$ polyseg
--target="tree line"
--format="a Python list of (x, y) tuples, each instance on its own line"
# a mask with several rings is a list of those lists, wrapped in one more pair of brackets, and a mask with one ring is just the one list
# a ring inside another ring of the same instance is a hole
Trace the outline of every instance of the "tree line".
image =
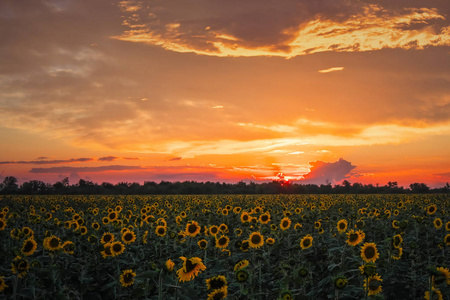
[(260, 183), (242, 181), (235, 183), (206, 182), (188, 181), (178, 182), (162, 181), (158, 183), (151, 181), (146, 181), (142, 184), (135, 182), (120, 182), (116, 184), (105, 182), (100, 184), (81, 179), (76, 184), (70, 184), (67, 177), (53, 184), (46, 183), (38, 180), (30, 180), (19, 185), (17, 178), (10, 176), (6, 176), (0, 186), (0, 194), (24, 194), (28, 195), (45, 194), (97, 194), (102, 195), (125, 194), (153, 194), (157, 195), (176, 194), (292, 194), (364, 194), (419, 193), (450, 193), (450, 187), (449, 183), (442, 187), (438, 188), (431, 188), (424, 183), (412, 183), (407, 188), (399, 186), (397, 182), (388, 182), (385, 186), (371, 184), (351, 183), (345, 179), (341, 184), (330, 185), (330, 183), (321, 185), (292, 183), (287, 181), (276, 181)]

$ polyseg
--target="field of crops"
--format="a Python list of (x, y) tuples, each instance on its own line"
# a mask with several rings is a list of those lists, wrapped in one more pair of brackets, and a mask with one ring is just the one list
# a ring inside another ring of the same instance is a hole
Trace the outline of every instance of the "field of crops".
[(212, 196), (3, 196), (0, 201), (0, 299), (269, 299), (450, 299), (450, 197), (446, 195), (276, 195), (268, 196), (221, 195)]

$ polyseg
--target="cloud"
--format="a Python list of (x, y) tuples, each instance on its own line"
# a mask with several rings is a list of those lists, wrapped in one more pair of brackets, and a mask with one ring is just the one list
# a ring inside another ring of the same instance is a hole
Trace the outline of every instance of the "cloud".
[(309, 164), (311, 165), (310, 172), (303, 176), (304, 180), (300, 180), (300, 183), (321, 184), (331, 183), (332, 184), (340, 181), (348, 177), (349, 173), (357, 166), (354, 166), (349, 162), (341, 158), (338, 161), (331, 163), (320, 161), (310, 162)]
[(146, 169), (140, 166), (111, 165), (109, 166), (89, 167), (68, 167), (64, 166), (60, 167), (42, 168), (33, 168), (28, 172), (31, 173), (79, 173), (96, 172), (119, 171), (141, 170)]
[(320, 73), (327, 73), (331, 72), (340, 71), (344, 69), (344, 67), (332, 67), (330, 68), (324, 69), (317, 71)]
[(119, 158), (115, 156), (105, 156), (107, 157), (102, 157), (97, 160), (100, 161), (113, 161)]
[[(11, 164), (53, 164), (70, 163), (85, 162), (94, 160), (91, 158), (71, 158), (73, 159), (61, 160), (43, 160), (23, 161), (0, 161), (0, 165)], [(39, 159), (43, 159), (46, 157), (41, 157), (43, 158), (37, 158)]]
[(172, 157), (174, 158), (170, 158), (167, 160), (172, 161), (177, 161), (182, 159), (182, 157)]
[(387, 2), (335, 0), (314, 1), (304, 0), (297, 1), (288, 0), (281, 3), (263, 0), (249, 1), (244, 5), (240, 2), (215, 0), (201, 1), (187, 5), (181, 1), (150, 1), (150, 5), (144, 6), (142, 1), (121, 1), (121, 7), (126, 19), (123, 24), (129, 28), (115, 38), (119, 40), (157, 45), (169, 50), (180, 52), (194, 52), (198, 54), (218, 56), (278, 56), (290, 58), (295, 56), (327, 51), (366, 51), (387, 48), (422, 49), (428, 46), (444, 46), (450, 44), (450, 28), (446, 22), (444, 15), (448, 9), (448, 5), (431, 4), (416, 6), (412, 2), (405, 6), (393, 5)]
[(445, 172), (447, 173), (443, 173), (433, 174), (433, 176), (439, 179), (444, 180), (450, 180), (450, 172)]

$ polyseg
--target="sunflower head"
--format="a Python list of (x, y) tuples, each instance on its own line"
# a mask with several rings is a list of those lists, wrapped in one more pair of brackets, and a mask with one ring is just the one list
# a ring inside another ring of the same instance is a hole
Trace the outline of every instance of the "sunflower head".
[(206, 279), (206, 281), (207, 289), (209, 290), (213, 289), (212, 290), (220, 289), (225, 286), (227, 286), (227, 281), (224, 275), (219, 275), (208, 279)]
[(166, 268), (169, 272), (172, 272), (174, 268), (175, 264), (171, 259), (168, 259), (165, 264)]
[(285, 217), (281, 220), (280, 224), (280, 228), (283, 230), (287, 230), (289, 228), (291, 224), (291, 219), (290, 221), (289, 217)]
[(136, 241), (136, 233), (135, 235), (134, 231), (126, 230), (122, 235), (122, 241), (126, 244), (130, 244), (135, 241)]
[(204, 239), (201, 240), (197, 242), (199, 243), (197, 243), (200, 249), (206, 249), (207, 247), (208, 241)]
[(369, 277), (376, 274), (376, 265), (373, 263), (368, 263), (359, 267), (361, 274), (366, 275), (364, 276)]
[(308, 234), (309, 235), (307, 235), (301, 239), (300, 244), (301, 249), (307, 249), (311, 247), (312, 246), (313, 238), (312, 236)]
[(366, 243), (362, 246), (361, 251), (361, 256), (364, 261), (369, 262), (374, 262), (379, 258), (379, 254), (375, 243)]
[(249, 246), (253, 248), (258, 248), (262, 246), (263, 246), (264, 242), (264, 238), (261, 234), (260, 232), (253, 232), (252, 234), (251, 232), (249, 239), (248, 238)]
[(188, 236), (195, 237), (196, 235), (200, 233), (201, 228), (198, 224), (197, 222), (193, 221), (189, 222), (191, 223), (187, 223), (185, 231), (187, 237)]
[(249, 261), (247, 260), (242, 260), (237, 263), (236, 263), (234, 267), (234, 271), (237, 271), (246, 267), (249, 265)]
[(68, 254), (74, 254), (75, 246), (75, 244), (71, 241), (67, 241), (63, 243), (61, 247), (64, 252)]
[(443, 223), (441, 219), (440, 218), (436, 218), (433, 222), (434, 226), (436, 229), (440, 229), (443, 225)]
[(222, 236), (218, 238), (216, 236), (216, 241), (215, 246), (218, 248), (226, 248), (228, 245), (229, 241), (229, 237), (228, 237), (224, 235), (222, 235)]
[(24, 241), (21, 251), (23, 255), (28, 256), (32, 255), (36, 250), (37, 248), (37, 244), (33, 237), (30, 237)]
[(197, 257), (188, 258), (184, 257), (180, 257), (181, 260), (183, 260), (183, 265), (177, 272), (178, 278), (179, 276), (179, 281), (189, 281), (195, 278), (201, 271), (206, 270), (206, 266), (203, 264), (201, 259)]
[(290, 300), (294, 299), (294, 298), (291, 292), (287, 290), (285, 290), (281, 293), (280, 298), (283, 300)]
[(214, 291), (207, 295), (209, 296), (208, 297), (207, 300), (219, 300), (224, 299), (226, 298), (228, 294), (227, 295), (228, 288), (227, 286), (221, 287), (223, 288), (212, 290)]
[(382, 289), (382, 281), (383, 281), (379, 275), (375, 274), (365, 279), (364, 287), (368, 289), (368, 294), (369, 296), (374, 295), (376, 295), (380, 293)]
[(240, 269), (235, 272), (235, 276), (237, 281), (242, 283), (247, 281), (249, 277), (249, 273), (244, 269)]
[(120, 282), (124, 288), (132, 285), (134, 284), (134, 278), (136, 275), (137, 274), (130, 269), (128, 270), (124, 270), (120, 276)]
[(343, 219), (339, 221), (338, 220), (337, 226), (337, 230), (340, 232), (338, 233), (343, 233), (347, 230), (348, 224), (347, 220)]

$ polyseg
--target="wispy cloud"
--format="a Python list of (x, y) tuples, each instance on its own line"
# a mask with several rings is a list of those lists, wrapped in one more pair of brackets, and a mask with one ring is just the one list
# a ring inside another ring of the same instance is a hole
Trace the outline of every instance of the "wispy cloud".
[(43, 160), (23, 161), (0, 161), (0, 165), (15, 164), (40, 164), (38, 165), (45, 164), (55, 164), (70, 163), (74, 163), (91, 161), (94, 159), (92, 158), (71, 158), (73, 159), (61, 160)]
[(332, 67), (330, 68), (324, 69), (317, 71), (320, 73), (327, 73), (331, 72), (340, 71), (344, 69), (344, 67)]
[(135, 166), (115, 165), (111, 165), (109, 166), (87, 167), (70, 167), (64, 166), (60, 167), (40, 168), (33, 168), (28, 172), (31, 173), (85, 173), (96, 172), (119, 171), (141, 170), (146, 169), (140, 166)]

